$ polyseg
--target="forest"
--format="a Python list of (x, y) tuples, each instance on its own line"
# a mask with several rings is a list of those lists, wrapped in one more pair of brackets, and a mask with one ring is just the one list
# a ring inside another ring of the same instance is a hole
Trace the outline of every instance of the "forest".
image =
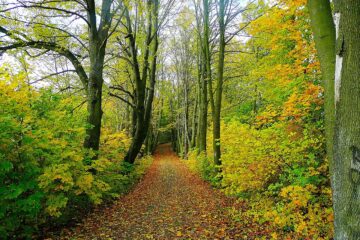
[(354, 0), (0, 0), (0, 239), (189, 239), (360, 240), (360, 1)]

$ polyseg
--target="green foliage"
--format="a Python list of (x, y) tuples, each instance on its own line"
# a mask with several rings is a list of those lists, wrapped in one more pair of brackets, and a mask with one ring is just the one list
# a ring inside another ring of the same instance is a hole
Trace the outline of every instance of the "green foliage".
[(195, 172), (201, 176), (201, 178), (209, 182), (214, 186), (218, 186), (220, 182), (220, 181), (216, 165), (211, 160), (211, 158), (210, 158), (203, 153), (198, 154), (198, 149), (192, 149), (194, 150), (190, 151), (188, 156), (188, 160), (185, 161), (191, 170)]
[[(129, 143), (129, 139), (124, 132), (115, 133), (105, 130), (102, 145), (102, 149), (97, 160), (91, 160), (95, 153), (84, 149), (82, 145), (86, 129), (84, 112), (80, 110), (74, 111), (81, 101), (81, 98), (57, 94), (50, 89), (34, 90), (25, 83), (21, 74), (13, 77), (2, 73), (0, 81), (0, 178), (2, 184), (0, 188), (0, 236), (7, 238), (31, 238), (42, 224), (46, 222), (63, 223), (74, 217), (74, 212), (82, 208), (86, 209), (105, 200), (109, 200), (127, 191), (132, 184), (142, 175), (151, 162), (151, 158), (146, 157), (133, 166), (125, 164), (122, 160)], [(90, 169), (96, 170), (97, 174), (92, 174)]]
[(34, 156), (39, 155), (39, 152), (32, 148), (34, 141), (32, 134), (31, 119), (27, 114), (31, 109), (29, 105), (32, 97), (27, 88), (21, 81), (9, 83), (1, 79), (0, 84), (0, 179), (1, 183), (0, 192), (0, 235), (6, 238), (12, 236), (16, 231), (20, 231), (19, 237), (28, 237), (36, 230), (28, 226), (34, 225), (38, 222), (42, 207), (42, 202), (44, 198), (44, 193), (39, 187), (37, 183), (37, 176), (42, 173), (40, 163), (35, 160)]

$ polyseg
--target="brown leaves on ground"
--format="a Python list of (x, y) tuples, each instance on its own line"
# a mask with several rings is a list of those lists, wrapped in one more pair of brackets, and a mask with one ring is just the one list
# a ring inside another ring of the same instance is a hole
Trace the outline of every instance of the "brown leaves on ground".
[(247, 232), (247, 227), (238, 222), (231, 220), (227, 209), (233, 205), (231, 199), (227, 198), (219, 191), (212, 188), (197, 176), (191, 173), (188, 169), (171, 150), (169, 145), (161, 145), (156, 152), (154, 162), (140, 183), (127, 195), (121, 198), (108, 208), (93, 212), (83, 223), (73, 230), (63, 234), (62, 239), (127, 239), (131, 240), (140, 239), (253, 239)]

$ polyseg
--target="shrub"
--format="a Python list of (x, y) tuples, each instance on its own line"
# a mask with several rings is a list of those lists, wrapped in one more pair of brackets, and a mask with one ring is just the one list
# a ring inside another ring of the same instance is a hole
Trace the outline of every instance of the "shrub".
[[(0, 188), (0, 236), (6, 238), (31, 238), (43, 223), (66, 223), (81, 208), (86, 209), (105, 200), (109, 200), (127, 191), (132, 184), (141, 177), (151, 162), (151, 158), (147, 157), (137, 161), (135, 165), (130, 165), (123, 162), (123, 158), (130, 141), (124, 132), (113, 133), (104, 128), (100, 152), (98, 160), (92, 160), (95, 153), (83, 148), (82, 144), (87, 126), (85, 122), (86, 113), (80, 109), (74, 111), (83, 100), (79, 97), (56, 94), (50, 89), (34, 90), (25, 83), (23, 76), (19, 75), (12, 77), (3, 73), (0, 77), (0, 180), (2, 184)], [(93, 175), (89, 169), (95, 169), (97, 173)]]
[[(274, 122), (267, 128), (255, 128), (237, 121), (233, 120), (221, 125), (222, 137), (222, 166), (220, 186), (226, 194), (239, 197), (239, 201), (246, 202), (247, 208), (239, 210), (232, 209), (233, 218), (243, 221), (251, 220), (261, 224), (266, 223), (272, 234), (272, 239), (329, 239), (333, 234), (332, 224), (333, 216), (328, 171), (328, 166), (324, 150), (324, 140), (321, 127), (317, 128), (310, 124), (302, 124), (302, 128), (289, 128), (290, 122)], [(214, 166), (210, 164), (204, 169), (201, 158), (197, 159), (191, 155), (190, 166), (201, 174), (214, 172)], [(207, 148), (212, 149), (211, 133)]]

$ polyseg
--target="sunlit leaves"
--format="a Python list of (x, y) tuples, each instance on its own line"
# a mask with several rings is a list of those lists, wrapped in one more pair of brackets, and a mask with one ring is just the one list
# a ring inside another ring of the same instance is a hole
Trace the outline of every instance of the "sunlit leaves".
[[(130, 140), (124, 132), (114, 132), (104, 128), (102, 142), (102, 150), (98, 159), (93, 161), (89, 161), (95, 154), (83, 148), (86, 126), (85, 122), (86, 116), (85, 111), (77, 106), (82, 102), (81, 97), (55, 93), (51, 88), (34, 89), (27, 84), (22, 74), (12, 76), (2, 71), (0, 78), (0, 179), (3, 184), (0, 187), (0, 220), (4, 223), (0, 227), (0, 236), (6, 236), (14, 234), (19, 237), (30, 237), (39, 226), (49, 217), (53, 222), (57, 218), (69, 214), (70, 209), (85, 201), (88, 205), (101, 203), (105, 199), (113, 198), (126, 191), (144, 172), (152, 160), (145, 160), (134, 168), (121, 164)], [(94, 176), (91, 169), (98, 173)]]

